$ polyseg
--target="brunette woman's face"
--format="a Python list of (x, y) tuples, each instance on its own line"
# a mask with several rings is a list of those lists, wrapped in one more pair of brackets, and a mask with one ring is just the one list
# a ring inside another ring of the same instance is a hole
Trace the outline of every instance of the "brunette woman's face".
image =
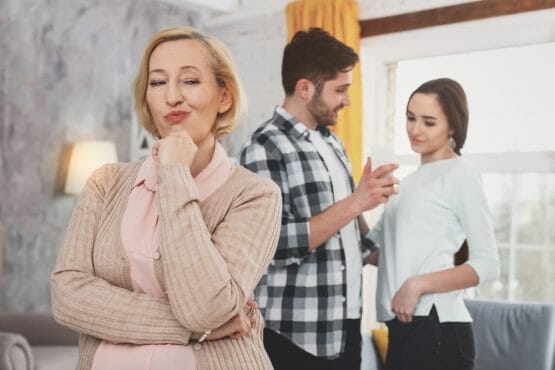
[(407, 134), (413, 150), (421, 155), (422, 163), (453, 157), (454, 152), (448, 146), (449, 139), (452, 135), (452, 131), (449, 126), (447, 118), (440, 105), (435, 94), (429, 94), (417, 93), (412, 96), (409, 102), (406, 114), (406, 126)]

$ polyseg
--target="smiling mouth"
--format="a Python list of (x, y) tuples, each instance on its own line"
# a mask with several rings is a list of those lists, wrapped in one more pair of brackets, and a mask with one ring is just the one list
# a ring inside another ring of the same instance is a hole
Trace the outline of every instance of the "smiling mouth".
[(176, 112), (172, 112), (166, 115), (165, 118), (169, 123), (175, 124), (180, 123), (187, 118), (187, 117), (189, 113), (184, 111), (178, 111)]

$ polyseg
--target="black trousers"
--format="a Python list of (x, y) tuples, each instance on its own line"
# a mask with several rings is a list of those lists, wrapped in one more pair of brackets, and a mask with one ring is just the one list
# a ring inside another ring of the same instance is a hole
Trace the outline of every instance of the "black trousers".
[(361, 358), (361, 346), (360, 319), (345, 320), (345, 325), (347, 334), (345, 350), (339, 358), (331, 360), (314, 356), (299, 347), (283, 336), (270, 329), (264, 328), (264, 345), (275, 370), (360, 370)]
[(386, 362), (386, 370), (473, 370), (475, 360), (475, 345), (472, 324), (468, 322), (452, 322), (440, 323), (434, 306), (428, 316), (414, 316), (412, 323), (402, 323), (396, 318), (386, 323), (389, 330), (389, 344)]

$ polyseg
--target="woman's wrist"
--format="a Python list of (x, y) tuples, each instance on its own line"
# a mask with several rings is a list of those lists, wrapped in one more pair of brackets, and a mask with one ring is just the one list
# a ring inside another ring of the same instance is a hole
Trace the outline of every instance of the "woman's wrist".
[(420, 275), (415, 275), (417, 276), (410, 277), (408, 281), (410, 289), (412, 290), (420, 296), (426, 293), (426, 284), (425, 279), (424, 277)]

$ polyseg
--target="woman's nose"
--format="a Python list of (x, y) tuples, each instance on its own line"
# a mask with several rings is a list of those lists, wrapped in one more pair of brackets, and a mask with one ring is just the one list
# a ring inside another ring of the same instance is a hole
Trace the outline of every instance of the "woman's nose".
[(166, 92), (166, 102), (168, 105), (173, 107), (183, 102), (183, 96), (180, 91), (177, 85), (173, 83), (169, 83)]
[(412, 122), (410, 122), (407, 126), (407, 131), (413, 136), (415, 136), (419, 134), (420, 130), (420, 125), (417, 120)]

